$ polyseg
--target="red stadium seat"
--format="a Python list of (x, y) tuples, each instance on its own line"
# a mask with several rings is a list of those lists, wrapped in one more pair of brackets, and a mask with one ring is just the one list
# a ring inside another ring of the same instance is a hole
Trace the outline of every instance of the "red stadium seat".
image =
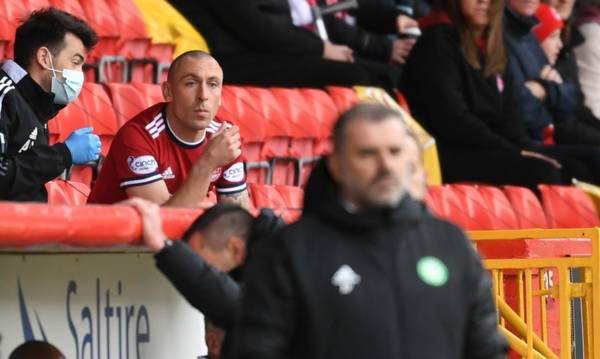
[(0, 24), (0, 30), (5, 33), (2, 34), (5, 49), (4, 50), (4, 57), (9, 58), (13, 58), (14, 37), (16, 28), (27, 16), (29, 12), (27, 3), (20, 0), (13, 1), (0, 1), (0, 12), (2, 20)]
[(310, 108), (310, 112), (313, 117), (320, 125), (320, 137), (317, 141), (314, 151), (315, 155), (320, 156), (325, 155), (330, 153), (332, 149), (332, 135), (333, 127), (339, 115), (339, 111), (331, 97), (325, 91), (318, 89), (300, 89), (301, 94), (305, 97)]
[(271, 177), (266, 181), (270, 184), (293, 184), (295, 173), (295, 166), (292, 158), (289, 153), (289, 147), (292, 136), (289, 121), (279, 103), (271, 91), (264, 88), (250, 87), (246, 87), (247, 92), (251, 95), (251, 102), (247, 104), (259, 113), (265, 123), (265, 132), (266, 136), (264, 142), (261, 152), (261, 158), (271, 162)]
[(300, 216), (302, 212), (303, 204), (304, 191), (299, 187), (294, 186), (276, 185), (275, 187), (280, 194), (283, 199), (286, 206), (286, 211), (282, 214), (287, 223), (290, 223), (297, 220)]
[(250, 197), (254, 206), (258, 209), (263, 208), (270, 208), (274, 210), (278, 214), (282, 214), (282, 213), (286, 207), (285, 203), (279, 192), (273, 186), (260, 184), (249, 184), (249, 191)]
[(117, 119), (110, 99), (102, 85), (93, 83), (85, 83), (81, 95), (82, 102), (91, 124), (94, 129), (94, 133), (99, 134), (102, 145), (102, 155), (106, 156), (115, 135), (119, 127), (117, 123)]
[(465, 229), (469, 229), (470, 223), (471, 221), (463, 209), (461, 201), (457, 194), (449, 186), (429, 186), (426, 198), (426, 202), (433, 213), (439, 217), (447, 220)]
[(360, 100), (354, 90), (350, 88), (333, 86), (328, 86), (326, 89), (333, 101), (337, 107), (338, 111), (341, 113), (347, 110), (351, 107), (360, 102)]
[(24, 0), (25, 8), (26, 8), (28, 13), (33, 12), (31, 11), (37, 10), (51, 6), (51, 1), (49, 0)]
[(545, 210), (548, 223), (552, 228), (580, 228), (595, 227), (599, 226), (598, 214), (591, 199), (582, 191), (576, 187), (568, 186), (544, 185), (537, 186), (541, 192), (543, 206)]
[(88, 61), (95, 70), (95, 80), (101, 82), (121, 82), (125, 80), (126, 70), (126, 59), (118, 57), (118, 43), (120, 35), (120, 29), (116, 18), (106, 0), (80, 0), (80, 3), (85, 13), (89, 23), (97, 33), (99, 38), (99, 42), (89, 56)]
[(116, 114), (117, 122), (119, 128), (136, 115), (148, 107), (148, 104), (145, 97), (141, 94), (137, 88), (131, 84), (126, 84), (110, 83), (105, 85), (112, 102)]
[(80, 0), (50, 0), (51, 5), (62, 10), (67, 12), (87, 22), (87, 17), (79, 1)]
[(139, 9), (133, 0), (106, 0), (115, 17), (119, 28), (119, 33), (120, 37), (117, 45), (119, 54), (131, 59), (145, 59), (150, 43), (150, 38), (147, 31), (145, 22)]
[[(291, 178), (287, 178), (284, 184), (299, 186), (305, 184), (316, 157), (315, 148), (318, 140), (321, 136), (321, 124), (316, 120), (314, 110), (314, 104), (309, 103), (299, 90), (286, 88), (272, 88), (271, 91), (279, 103), (283, 112), (283, 116), (288, 120), (292, 137), (290, 141), (289, 156), (295, 159), (296, 163), (296, 167)], [(278, 174), (274, 172), (274, 180)]]
[(90, 192), (89, 187), (82, 183), (78, 182), (59, 180), (56, 180), (47, 182), (45, 186), (48, 192), (48, 204), (63, 204), (79, 206), (80, 205), (85, 205)]
[(253, 100), (252, 97), (245, 88), (236, 86), (224, 86), (222, 94), (222, 104), (217, 114), (218, 121), (227, 121), (235, 124), (240, 128), (240, 132), (242, 139), (242, 158), (246, 166), (247, 178), (247, 183), (266, 183), (270, 173), (270, 165), (265, 159), (261, 157), (263, 142), (266, 136), (265, 122), (258, 110), (250, 106)]
[(455, 184), (449, 186), (459, 198), (461, 202), (461, 207), (462, 209), (469, 219), (469, 221), (466, 229), (472, 230), (506, 229), (503, 227), (497, 228), (498, 223), (496, 223), (492, 217), (491, 212), (486, 203), (483, 197), (476, 186), (470, 185)]
[(49, 127), (52, 139), (56, 134), (55, 141), (64, 142), (73, 131), (80, 128), (91, 127), (91, 125), (87, 113), (84, 109), (84, 105), (82, 101), (82, 97), (80, 95), (74, 102), (62, 109), (56, 117), (49, 121)]
[(504, 193), (500, 188), (491, 186), (479, 185), (478, 189), (483, 198), (485, 205), (490, 211), (490, 216), (491, 214), (494, 229), (517, 229), (521, 228), (520, 224), (510, 202)]
[(134, 87), (135, 86), (145, 99), (148, 108), (149, 107), (157, 103), (164, 102), (164, 98), (162, 92), (161, 85), (156, 84), (144, 83), (133, 83)]
[(519, 222), (519, 227), (523, 229), (530, 228), (548, 228), (548, 223), (543, 208), (535, 194), (529, 189), (524, 187), (510, 186), (504, 186), (503, 189), (514, 211)]

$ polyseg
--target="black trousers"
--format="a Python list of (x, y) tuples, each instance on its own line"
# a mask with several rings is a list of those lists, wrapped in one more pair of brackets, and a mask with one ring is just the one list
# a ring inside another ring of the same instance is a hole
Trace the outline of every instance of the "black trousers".
[(224, 80), (226, 84), (291, 87), (312, 87), (321, 88), (329, 85), (350, 86), (361, 85), (382, 87), (389, 92), (398, 87), (401, 70), (401, 66), (357, 58), (354, 63), (350, 63), (328, 60), (313, 56), (303, 56), (279, 54), (241, 54), (234, 56), (216, 56), (224, 71)]
[(600, 186), (600, 147), (584, 145), (557, 145), (555, 146), (544, 146), (537, 150), (557, 160), (564, 166), (561, 170), (564, 184), (571, 184), (573, 178), (595, 184)]

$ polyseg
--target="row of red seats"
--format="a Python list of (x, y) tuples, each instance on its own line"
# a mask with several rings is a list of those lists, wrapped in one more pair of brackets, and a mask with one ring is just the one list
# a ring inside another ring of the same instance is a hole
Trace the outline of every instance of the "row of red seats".
[[(542, 204), (528, 188), (512, 186), (497, 187), (484, 185), (457, 185), (430, 186), (426, 200), (427, 204), (434, 214), (455, 223), (466, 230), (491, 230), (545, 228), (583, 228), (596, 227), (600, 225), (598, 214), (591, 199), (583, 192), (575, 187), (565, 186), (539, 185), (542, 198)], [(296, 220), (299, 216), (303, 207), (303, 191), (300, 187), (281, 185), (248, 184), (252, 209), (272, 208), (289, 222)], [(49, 195), (49, 204), (84, 205), (90, 191), (88, 186), (78, 182), (55, 180), (46, 185)], [(212, 192), (208, 202), (216, 204), (216, 196)]]
[[(95, 30), (99, 37), (99, 42), (89, 57), (88, 61), (96, 71), (91, 72), (89, 78), (103, 82), (104, 80), (121, 81), (130, 80), (152, 82), (156, 80), (156, 70), (158, 64), (169, 63), (173, 60), (174, 44), (153, 44), (148, 34), (144, 20), (139, 9), (133, 0), (6, 0), (0, 2), (0, 57), (12, 58), (15, 28), (34, 10), (50, 6), (56, 7), (66, 11), (88, 22)], [(154, 64), (154, 69), (147, 67), (131, 67), (136, 61), (142, 64)]]
[[(314, 159), (328, 152), (331, 148), (331, 128), (340, 112), (358, 102), (357, 95), (349, 88), (330, 87), (327, 92), (317, 89), (258, 88), (254, 87), (224, 86), (222, 104), (217, 116), (219, 120), (231, 122), (239, 126), (242, 134), (244, 159), (248, 170), (248, 182), (290, 185), (300, 185), (305, 183)], [(115, 134), (124, 123), (149, 106), (163, 100), (160, 86), (144, 83), (120, 84), (116, 83), (100, 84), (86, 82), (79, 98), (48, 123), (52, 142), (63, 141), (77, 128), (92, 126), (101, 139), (103, 156), (107, 154)], [(91, 185), (91, 170), (85, 168), (74, 171), (72, 179)]]
[(600, 225), (597, 212), (591, 199), (583, 192), (576, 187), (566, 186), (539, 185), (542, 199), (541, 203), (531, 190), (522, 187), (510, 186), (497, 187), (484, 185), (475, 185), (453, 184), (455, 185), (434, 186), (430, 187), (425, 201), (434, 213), (453, 222), (467, 230), (488, 230), (544, 228), (583, 228), (596, 227)]
[[(251, 201), (251, 208), (254, 210), (262, 208), (272, 208), (277, 214), (282, 215), (285, 220), (289, 223), (294, 221), (300, 216), (303, 205), (303, 190), (299, 187), (279, 185), (275, 186), (256, 184), (250, 184), (248, 189)], [(86, 184), (74, 181), (54, 180), (46, 184), (46, 188), (48, 192), (48, 202), (52, 205), (71, 205), (76, 206), (85, 205), (90, 192), (90, 188)], [(217, 200), (216, 195), (211, 191), (206, 204), (216, 204)]]

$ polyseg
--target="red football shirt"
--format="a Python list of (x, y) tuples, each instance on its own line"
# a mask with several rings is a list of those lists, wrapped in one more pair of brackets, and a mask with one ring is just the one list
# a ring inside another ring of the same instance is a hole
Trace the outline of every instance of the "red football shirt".
[[(153, 106), (142, 112), (122, 126), (116, 135), (95, 185), (88, 199), (88, 203), (100, 203), (111, 204), (128, 198), (125, 189), (129, 187), (144, 185), (157, 181), (164, 180), (170, 193), (175, 193), (186, 178), (189, 171), (199, 158), (206, 146), (207, 141), (220, 127), (222, 123), (212, 120), (205, 132), (205, 136), (199, 141), (195, 143), (186, 142), (179, 138), (171, 129), (165, 113), (165, 102)], [(243, 164), (239, 158), (225, 166), (215, 169), (211, 176), (211, 182), (209, 190), (216, 189), (217, 194), (228, 194), (240, 192), (246, 189), (245, 174)]]

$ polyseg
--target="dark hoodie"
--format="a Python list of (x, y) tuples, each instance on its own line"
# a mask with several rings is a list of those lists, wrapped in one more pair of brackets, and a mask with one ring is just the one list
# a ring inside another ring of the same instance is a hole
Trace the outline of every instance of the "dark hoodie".
[[(299, 221), (282, 229), (272, 240), (265, 242), (248, 265), (240, 331), (236, 343), (240, 358), (376, 358), (386, 359), (395, 358), (505, 358), (506, 342), (497, 331), (496, 313), (492, 299), (488, 274), (483, 269), (479, 258), (461, 230), (450, 223), (431, 217), (421, 203), (411, 200), (407, 195), (396, 208), (381, 208), (350, 214), (341, 203), (337, 189), (322, 161), (314, 169), (306, 189), (304, 213)], [(417, 266), (425, 267), (433, 262), (438, 271), (440, 281), (432, 282), (423, 269), (418, 275)]]

